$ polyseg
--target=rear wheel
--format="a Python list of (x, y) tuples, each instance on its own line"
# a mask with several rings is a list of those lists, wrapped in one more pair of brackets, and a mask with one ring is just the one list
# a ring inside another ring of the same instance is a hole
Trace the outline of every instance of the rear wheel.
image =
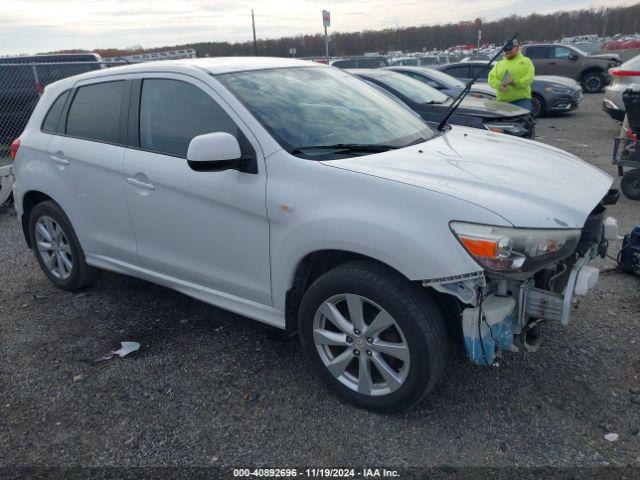
[(640, 200), (640, 169), (635, 169), (625, 173), (621, 180), (621, 189), (625, 196), (633, 200)]
[(49, 280), (61, 289), (73, 291), (91, 284), (97, 279), (99, 271), (86, 263), (84, 253), (68, 218), (61, 208), (52, 201), (46, 201), (35, 206), (30, 214), (29, 225), (30, 238), (38, 263)]
[(304, 295), (299, 313), (299, 330), (303, 349), (311, 364), (321, 378), (335, 390), (360, 407), (378, 411), (395, 411), (411, 407), (420, 401), (436, 384), (444, 368), (447, 345), (446, 329), (439, 311), (422, 287), (414, 285), (395, 271), (371, 262), (359, 261), (338, 266), (315, 281)]
[(583, 75), (581, 82), (582, 87), (584, 92), (589, 93), (598, 93), (604, 88), (605, 84), (605, 80), (603, 75), (599, 72), (588, 72)]
[(533, 93), (531, 101), (532, 103), (532, 108), (531, 115), (535, 118), (543, 117), (546, 113), (546, 109), (544, 99), (538, 95), (534, 94)]

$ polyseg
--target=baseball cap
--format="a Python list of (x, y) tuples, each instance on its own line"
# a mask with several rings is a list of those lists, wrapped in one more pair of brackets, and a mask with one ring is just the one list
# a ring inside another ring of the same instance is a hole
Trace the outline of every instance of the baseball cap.
[(513, 49), (514, 48), (519, 46), (518, 40), (514, 38), (507, 41), (505, 45), (505, 50), (507, 50), (508, 51)]

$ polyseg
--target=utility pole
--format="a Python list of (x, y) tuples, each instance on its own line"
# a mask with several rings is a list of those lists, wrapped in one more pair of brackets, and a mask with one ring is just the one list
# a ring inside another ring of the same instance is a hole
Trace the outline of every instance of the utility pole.
[(603, 33), (602, 37), (605, 38), (606, 36), (607, 27), (608, 17), (608, 8), (605, 8), (603, 14), (604, 25), (603, 26)]
[(253, 33), (253, 34), (254, 55), (256, 56), (258, 55), (257, 48), (256, 34), (255, 25), (254, 11), (252, 8), (251, 10), (252, 25)]
[(325, 41), (325, 56), (326, 62), (328, 65), (329, 61), (329, 47), (328, 40), (327, 27), (330, 26), (330, 12), (325, 10), (322, 11), (324, 31)]

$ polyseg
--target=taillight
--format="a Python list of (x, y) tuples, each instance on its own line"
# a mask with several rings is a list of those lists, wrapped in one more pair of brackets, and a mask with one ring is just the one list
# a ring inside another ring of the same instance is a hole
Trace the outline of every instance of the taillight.
[(37, 81), (35, 83), (35, 90), (38, 95), (42, 95), (42, 94), (44, 91), (44, 87), (41, 82)]
[(16, 155), (21, 144), (21, 139), (17, 139), (12, 142), (12, 143), (10, 147), (10, 157), (12, 161), (15, 160)]
[(636, 70), (627, 70), (615, 69), (611, 69), (610, 72), (613, 76), (640, 76), (640, 71)]

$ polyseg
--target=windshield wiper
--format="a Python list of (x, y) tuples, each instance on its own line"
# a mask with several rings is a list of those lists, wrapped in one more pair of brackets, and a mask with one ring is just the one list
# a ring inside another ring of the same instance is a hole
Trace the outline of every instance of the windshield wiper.
[(384, 152), (390, 150), (401, 148), (401, 147), (389, 145), (367, 144), (354, 144), (340, 143), (342, 144), (324, 145), (317, 145), (296, 147), (290, 150), (290, 153), (295, 154), (301, 154), (306, 151), (323, 150), (337, 150), (355, 152), (373, 152), (371, 153), (379, 152)]
[(448, 121), (460, 104), (464, 98), (469, 92), (472, 86), (477, 80), (482, 72), (491, 66), (491, 65), (505, 49), (506, 44), (516, 39), (520, 35), (517, 33), (505, 42), (501, 48), (487, 64), (485, 68), (477, 68), (475, 76), (467, 83), (465, 87), (455, 99), (447, 113), (438, 125), (437, 130), (442, 131), (447, 124)]

